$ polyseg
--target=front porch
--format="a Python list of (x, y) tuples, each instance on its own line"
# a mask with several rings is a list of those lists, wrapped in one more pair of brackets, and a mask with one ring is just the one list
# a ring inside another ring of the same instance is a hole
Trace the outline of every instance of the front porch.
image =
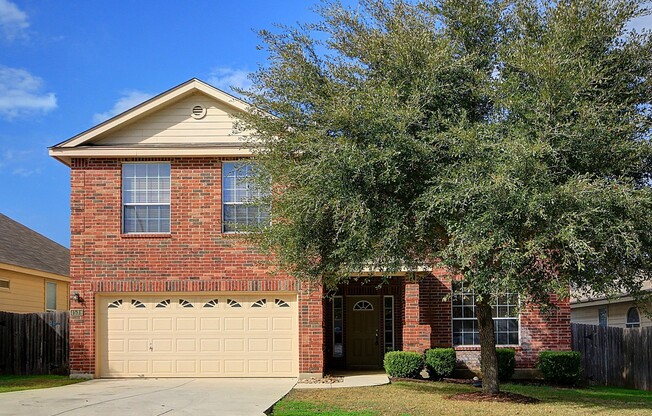
[(338, 287), (337, 291), (325, 297), (323, 302), (324, 320), (324, 356), (325, 370), (371, 370), (383, 368), (383, 357), (386, 352), (397, 350), (406, 350), (422, 352), (433, 346), (451, 346), (450, 323), (450, 303), (441, 301), (450, 288), (431, 275), (416, 282), (410, 281), (402, 276), (391, 277), (385, 284), (379, 277), (363, 278)]

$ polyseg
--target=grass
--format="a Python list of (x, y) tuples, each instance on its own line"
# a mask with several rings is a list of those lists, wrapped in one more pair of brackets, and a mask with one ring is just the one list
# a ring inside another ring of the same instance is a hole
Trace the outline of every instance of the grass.
[(374, 387), (334, 389), (293, 390), (282, 400), (274, 406), (273, 416), (292, 416), (316, 414), (324, 416), (378, 416), (461, 415), (501, 416), (522, 415), (532, 416), (545, 415), (561, 415), (565, 416), (586, 415), (596, 416), (607, 415), (629, 416), (652, 415), (652, 392), (615, 388), (597, 388), (576, 389), (514, 384), (501, 385), (503, 391), (522, 394), (540, 399), (542, 403), (534, 404), (515, 404), (507, 403), (451, 401), (446, 398), (456, 393), (478, 391), (471, 386), (436, 382), (431, 383), (397, 382), (389, 385)]
[(52, 375), (22, 376), (8, 375), (0, 375), (0, 393), (23, 390), (38, 389), (62, 386), (77, 383), (85, 380), (75, 379), (70, 379), (68, 376)]

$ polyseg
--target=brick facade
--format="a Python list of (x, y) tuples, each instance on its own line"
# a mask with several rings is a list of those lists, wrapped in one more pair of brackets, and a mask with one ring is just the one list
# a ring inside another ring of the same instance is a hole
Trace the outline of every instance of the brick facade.
[[(70, 366), (72, 374), (96, 375), (95, 300), (103, 293), (137, 292), (144, 293), (177, 292), (273, 291), (297, 293), (299, 310), (299, 373), (321, 374), (325, 367), (343, 367), (345, 363), (332, 358), (331, 315), (330, 302), (319, 285), (303, 283), (299, 284), (287, 274), (271, 273), (264, 263), (266, 259), (235, 235), (224, 234), (221, 230), (221, 163), (225, 158), (162, 158), (155, 161), (169, 161), (171, 165), (171, 233), (163, 235), (122, 235), (121, 230), (121, 163), (143, 159), (92, 159), (73, 159), (71, 166), (71, 293), (79, 293), (84, 302), (71, 302), (71, 309), (83, 309), (83, 316), (71, 319), (70, 342)], [(451, 283), (444, 271), (439, 270), (418, 279), (394, 278), (386, 286), (379, 286), (380, 281), (350, 284), (339, 288), (341, 295), (393, 295), (395, 304), (395, 348), (421, 352), (433, 347), (447, 347), (451, 345), (451, 300), (442, 300), (450, 293)], [(551, 349), (570, 350), (570, 309), (568, 301), (559, 302), (560, 308), (547, 315), (528, 307), (521, 314), (521, 344), (517, 349), (517, 367), (533, 368), (539, 351)], [(457, 347), (459, 363), (475, 370), (478, 366), (479, 347)]]
[(130, 292), (153, 293), (161, 292), (246, 291), (271, 291), (298, 292), (299, 309), (300, 373), (321, 373), (323, 369), (323, 330), (321, 290), (305, 285), (299, 287), (294, 279), (285, 274), (273, 273), (264, 265), (265, 258), (235, 235), (223, 234), (221, 230), (221, 158), (162, 158), (155, 161), (169, 161), (171, 165), (171, 233), (163, 235), (121, 235), (121, 162), (141, 159), (73, 159), (71, 166), (71, 293), (79, 293), (84, 302), (71, 302), (71, 309), (84, 309), (83, 317), (71, 318), (70, 339), (70, 368), (72, 374), (95, 375), (96, 340), (95, 327), (95, 299), (103, 293)]

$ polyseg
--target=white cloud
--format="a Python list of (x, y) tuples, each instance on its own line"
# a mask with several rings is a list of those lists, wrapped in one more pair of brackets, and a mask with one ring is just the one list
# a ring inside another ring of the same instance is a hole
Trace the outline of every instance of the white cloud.
[(47, 112), (57, 108), (57, 100), (55, 93), (47, 93), (41, 92), (43, 82), (41, 78), (33, 75), (23, 69), (13, 68), (0, 65), (0, 116), (9, 119), (30, 114), (37, 112)]
[(95, 113), (93, 116), (93, 122), (98, 124), (111, 118), (116, 115), (128, 110), (137, 105), (151, 98), (153, 95), (145, 92), (134, 90), (125, 91), (122, 95), (116, 102), (110, 110), (102, 113)]
[(252, 82), (248, 79), (249, 71), (238, 69), (223, 67), (212, 69), (209, 75), (208, 83), (219, 89), (229, 92), (233, 92), (232, 88), (235, 87), (237, 88), (248, 89), (252, 86)]
[(0, 170), (5, 170), (12, 175), (24, 177), (39, 175), (43, 172), (43, 168), (40, 165), (40, 160), (38, 156), (42, 154), (42, 150), (39, 146), (38, 150), (34, 149), (23, 149), (19, 150), (15, 149), (6, 149), (0, 152)]
[(29, 27), (28, 17), (26, 13), (18, 8), (15, 4), (7, 0), (0, 0), (0, 34), (9, 41), (13, 41), (17, 38), (26, 36), (25, 30)]
[(43, 170), (40, 168), (31, 169), (23, 168), (17, 168), (12, 171), (12, 175), (27, 177), (40, 174)]

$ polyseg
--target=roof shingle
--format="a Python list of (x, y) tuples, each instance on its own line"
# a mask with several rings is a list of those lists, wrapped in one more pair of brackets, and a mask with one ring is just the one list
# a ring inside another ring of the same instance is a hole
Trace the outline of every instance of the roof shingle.
[(68, 249), (36, 232), (0, 213), (0, 263), (4, 263), (61, 275), (69, 276), (70, 255)]

